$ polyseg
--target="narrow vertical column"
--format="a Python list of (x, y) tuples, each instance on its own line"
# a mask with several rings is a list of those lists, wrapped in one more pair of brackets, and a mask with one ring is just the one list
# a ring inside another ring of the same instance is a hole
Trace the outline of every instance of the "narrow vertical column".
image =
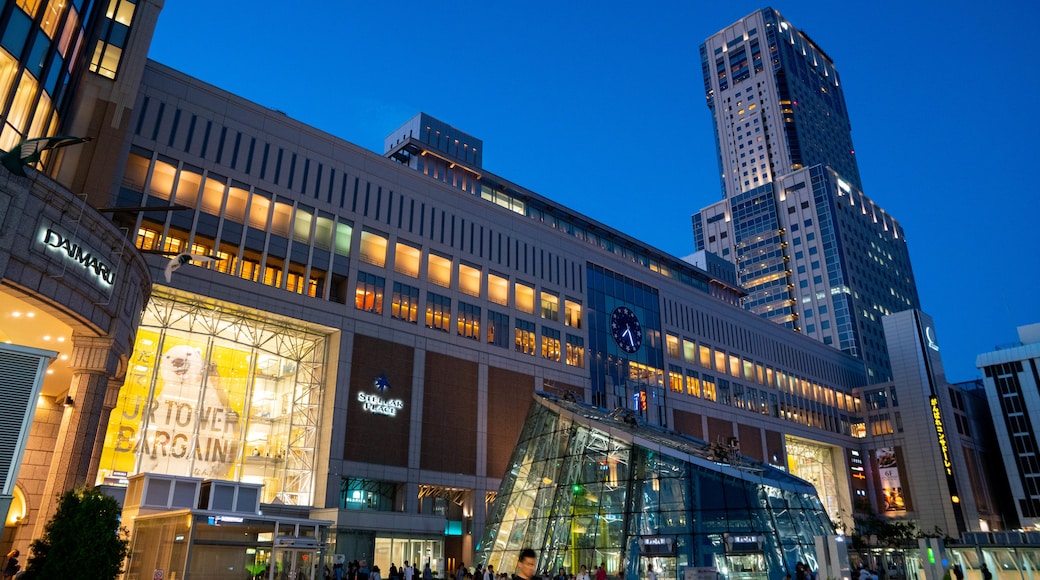
[(45, 526), (56, 510), (56, 499), (58, 495), (75, 487), (94, 483), (89, 478), (96, 475), (97, 467), (93, 460), (97, 441), (103, 440), (108, 415), (104, 412), (109, 389), (110, 378), (114, 372), (117, 358), (112, 351), (113, 342), (111, 338), (74, 336), (69, 366), (73, 372), (69, 393), (73, 405), (65, 408), (56, 441), (33, 537), (41, 538)]

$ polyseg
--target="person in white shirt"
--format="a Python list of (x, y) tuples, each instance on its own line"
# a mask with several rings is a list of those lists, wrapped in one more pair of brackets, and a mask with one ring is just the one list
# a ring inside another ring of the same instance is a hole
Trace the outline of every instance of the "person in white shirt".
[(591, 580), (586, 566), (582, 565), (578, 574), (576, 575), (575, 580)]
[(404, 580), (413, 580), (414, 572), (414, 568), (410, 565), (408, 561), (404, 561), (403, 576)]
[(647, 567), (647, 580), (657, 580), (657, 575), (654, 571), (653, 566), (652, 564), (648, 564)]

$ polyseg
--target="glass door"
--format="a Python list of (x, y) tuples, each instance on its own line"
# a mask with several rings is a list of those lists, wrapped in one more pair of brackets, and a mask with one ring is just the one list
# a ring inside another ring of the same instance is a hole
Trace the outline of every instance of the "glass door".
[(318, 573), (317, 558), (317, 552), (313, 550), (276, 548), (273, 552), (269, 580), (322, 580), (322, 576)]

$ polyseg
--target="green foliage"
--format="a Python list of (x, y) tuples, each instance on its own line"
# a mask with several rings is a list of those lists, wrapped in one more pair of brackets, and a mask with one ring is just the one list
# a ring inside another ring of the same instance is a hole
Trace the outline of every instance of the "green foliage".
[(82, 489), (66, 492), (59, 496), (57, 509), (53, 518), (46, 524), (43, 536), (30, 544), (31, 553), (22, 580), (39, 580), (74, 577), (78, 580), (114, 580), (122, 571), (122, 566), (128, 551), (127, 530), (120, 526), (119, 518), (121, 509), (117, 501), (96, 489)]

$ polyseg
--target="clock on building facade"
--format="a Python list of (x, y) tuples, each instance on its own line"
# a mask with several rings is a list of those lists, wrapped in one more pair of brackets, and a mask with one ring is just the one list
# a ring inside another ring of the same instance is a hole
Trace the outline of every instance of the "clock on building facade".
[(610, 323), (611, 335), (621, 350), (627, 353), (634, 353), (638, 351), (641, 346), (642, 338), (642, 332), (640, 323), (635, 313), (629, 308), (625, 306), (619, 306), (611, 312)]

